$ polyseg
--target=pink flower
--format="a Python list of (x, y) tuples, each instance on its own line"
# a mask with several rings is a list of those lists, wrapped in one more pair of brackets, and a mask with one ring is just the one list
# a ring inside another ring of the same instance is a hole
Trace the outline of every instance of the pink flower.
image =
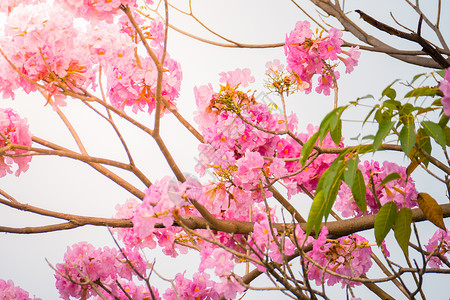
[(267, 69), (265, 73), (268, 75), (272, 76), (276, 76), (276, 75), (281, 73), (284, 71), (285, 67), (283, 64), (281, 64), (279, 59), (276, 59), (272, 61), (268, 61), (265, 65)]
[[(297, 82), (299, 90), (306, 90), (306, 94), (312, 91), (312, 79), (314, 75), (319, 75), (319, 85), (315, 90), (319, 93), (324, 92), (325, 95), (330, 95), (330, 90), (335, 85), (331, 79), (330, 69), (334, 65), (333, 61), (341, 59), (346, 66), (346, 73), (351, 72), (356, 65), (359, 57), (359, 52), (352, 48), (348, 52), (344, 52), (340, 49), (343, 43), (342, 38), (342, 32), (335, 28), (331, 28), (325, 37), (321, 32), (318, 37), (314, 36), (309, 24), (306, 20), (305, 22), (297, 22), (295, 27), (286, 38), (284, 49), (288, 64), (288, 71), (292, 73)], [(349, 58), (343, 58), (337, 55), (342, 53), (346, 54)], [(339, 78), (338, 72), (334, 71), (336, 80)]]
[[(146, 272), (148, 265), (141, 256), (139, 252), (125, 248), (122, 251), (126, 254), (126, 259), (120, 251), (106, 247), (102, 249), (97, 249), (85, 242), (81, 242), (68, 248), (64, 256), (64, 262), (56, 265), (58, 271), (55, 275), (56, 281), (56, 286), (59, 291), (60, 295), (63, 299), (70, 299), (70, 297), (81, 298), (85, 295), (89, 298), (91, 296), (97, 296), (97, 292), (90, 285), (82, 284), (88, 281), (97, 285), (97, 291), (100, 286), (105, 287), (112, 292), (113, 296), (121, 291), (117, 283), (126, 284), (127, 281), (132, 282), (133, 278), (139, 274), (145, 277)], [(131, 285), (130, 288), (136, 289), (135, 285)], [(142, 287), (137, 289), (142, 291)], [(133, 268), (129, 265), (132, 264)]]
[(270, 172), (275, 178), (279, 178), (283, 176), (287, 175), (287, 169), (286, 169), (284, 160), (283, 160), (279, 158), (274, 158), (271, 164), (270, 165)]
[[(225, 275), (229, 275), (234, 268), (234, 264), (233, 255), (229, 252), (224, 249), (220, 248), (216, 248), (211, 251), (209, 247), (205, 247), (207, 252), (204, 256), (202, 253), (202, 259), (200, 271), (206, 269), (211, 268), (215, 269), (215, 274), (219, 276)], [(203, 247), (202, 250), (203, 252)]]
[(445, 71), (445, 75), (444, 78), (441, 82), (439, 88), (445, 96), (441, 99), (441, 102), (443, 106), (443, 110), (445, 115), (450, 116), (450, 68), (449, 68)]
[(170, 227), (173, 223), (173, 211), (187, 204), (185, 197), (186, 190), (190, 183), (182, 183), (173, 180), (169, 177), (165, 177), (160, 181), (155, 183), (148, 188), (145, 196), (141, 205), (137, 207), (133, 221), (134, 229), (140, 238), (144, 239), (153, 234), (156, 224), (161, 224), (165, 227)]
[(161, 297), (159, 295), (159, 291), (153, 286), (151, 287), (152, 293), (149, 292), (147, 285), (144, 284), (140, 285), (136, 285), (133, 281), (128, 281), (118, 280), (123, 289), (119, 288), (113, 291), (113, 295), (105, 293), (102, 294), (103, 297), (99, 296), (96, 296), (92, 299), (97, 300), (103, 300), (105, 296), (106, 300), (127, 299), (132, 299), (141, 300), (150, 299), (161, 300)]
[[(6, 139), (6, 141), (0, 136), (0, 148), (7, 146), (9, 144), (14, 144), (26, 146), (31, 146), (32, 142), (28, 124), (26, 119), (21, 119), (19, 115), (15, 113), (12, 109), (6, 108), (7, 109), (0, 108), (0, 131)], [(29, 163), (33, 156), (19, 156), (13, 157), (0, 155), (0, 177), (4, 176), (8, 173), (12, 173), (11, 167), (13, 163), (16, 163), (18, 167), (14, 175), (19, 176), (23, 172), (27, 171), (29, 167)], [(15, 149), (17, 150), (9, 150), (5, 153), (9, 155), (16, 154), (23, 154), (28, 152), (25, 150)]]
[(223, 72), (219, 74), (221, 77), (219, 81), (219, 82), (224, 83), (228, 83), (229, 86), (234, 87), (240, 85), (243, 87), (248, 87), (249, 83), (253, 83), (255, 80), (253, 76), (251, 76), (251, 72), (249, 68), (242, 69), (238, 68), (234, 71)]
[[(80, 88), (94, 87), (95, 71), (90, 60), (89, 50), (82, 35), (79, 34), (80, 30), (74, 28), (73, 17), (58, 5), (50, 5), (46, 3), (32, 6), (23, 6), (22, 4), (9, 15), (6, 21), (5, 34), (0, 43), (4, 53), (23, 75), (34, 81), (39, 82), (46, 87), (44, 93), (46, 97), (56, 96), (55, 101), (62, 103), (65, 96), (60, 93), (60, 89), (55, 87), (55, 83), (65, 82), (69, 88), (76, 91)], [(36, 90), (36, 86), (14, 71), (6, 60), (0, 59), (0, 68), (5, 71), (0, 74), (0, 89), (5, 97), (14, 97), (14, 91), (21, 87), (28, 93)]]
[[(430, 239), (428, 243), (425, 247), (428, 252), (434, 252), (438, 246), (441, 245), (437, 252), (442, 255), (448, 259), (450, 256), (450, 231), (448, 230), (445, 231), (439, 228)], [(441, 260), (436, 256), (432, 256), (429, 261), (430, 267), (435, 268), (440, 268), (443, 264)]]
[(253, 152), (248, 149), (243, 157), (236, 161), (237, 170), (233, 181), (237, 186), (241, 186), (246, 189), (253, 187), (259, 184), (259, 179), (262, 175), (261, 170), (264, 164), (264, 160), (262, 156), (257, 152)]
[[(264, 255), (264, 251), (268, 248), (270, 243), (273, 238), (273, 237), (269, 223), (267, 218), (266, 217), (263, 221), (257, 222), (254, 225), (253, 231), (251, 235), (255, 243), (259, 250), (263, 252), (261, 255)], [(274, 229), (275, 230), (275, 234), (276, 234), (276, 230)]]
[[(330, 90), (335, 87), (334, 86), (333, 79), (331, 75), (327, 74), (323, 74), (323, 75), (318, 77), (318, 85), (315, 89), (316, 92), (320, 94), (320, 93), (324, 92), (322, 93), (327, 96), (330, 95)], [(336, 71), (334, 71), (334, 75), (336, 80), (339, 79), (340, 74)]]
[(31, 298), (29, 297), (29, 293), (24, 290), (18, 286), (14, 285), (13, 281), (9, 280), (7, 281), (0, 279), (0, 299), (11, 300), (41, 300), (40, 298), (36, 298), (36, 297)]
[[(380, 208), (370, 188), (369, 187), (374, 183), (376, 195), (381, 205), (391, 201), (395, 202), (399, 209), (403, 207), (413, 208), (418, 205), (416, 200), (418, 193), (415, 187), (414, 180), (409, 177), (406, 181), (406, 168), (398, 165), (394, 163), (385, 161), (381, 167), (377, 161), (365, 161), (364, 166), (360, 165), (359, 168), (362, 172), (366, 186), (366, 197), (367, 209), (366, 214), (374, 214), (378, 212)], [(341, 185), (335, 205), (336, 210), (341, 211), (343, 217), (354, 216), (364, 215), (354, 202), (350, 188), (345, 183)], [(385, 177), (392, 173), (398, 173), (400, 178), (391, 181), (382, 186), (381, 183)]]
[(353, 67), (358, 65), (358, 60), (361, 54), (358, 50), (359, 50), (359, 46), (355, 46), (357, 47), (352, 47), (347, 51), (343, 51), (344, 55), (345, 54), (349, 56), (347, 58), (343, 58), (339, 57), (344, 63), (346, 67), (346, 73), (351, 73), (353, 70), (355, 68)]
[(62, 0), (57, 0), (57, 2), (65, 6), (65, 8), (70, 10), (74, 12), (76, 16), (86, 18), (84, 19), (95, 21), (101, 20), (105, 20), (109, 22), (113, 22), (113, 15), (118, 11), (121, 4), (126, 5), (133, 7), (137, 6), (136, 0), (108, 0), (86, 1)]
[(339, 30), (335, 28), (331, 28), (328, 32), (328, 37), (324, 39), (320, 46), (321, 48), (320, 50), (322, 59), (327, 59), (336, 60), (338, 59), (337, 54), (339, 54), (342, 52), (341, 47), (343, 43), (342, 38), (341, 40), (342, 34), (343, 36), (342, 31)]
[[(344, 237), (329, 242), (325, 238), (328, 231), (323, 228), (318, 239), (313, 245), (313, 249), (309, 254), (312, 260), (322, 266), (326, 266), (328, 270), (330, 270), (336, 273), (352, 277), (359, 277), (366, 274), (372, 264), (370, 256), (372, 251), (366, 239), (356, 234)], [(316, 285), (321, 285), (323, 280), (330, 286), (341, 281), (343, 289), (347, 284), (351, 287), (362, 284), (358, 282), (346, 280), (328, 273), (322, 274), (323, 270), (310, 263), (308, 274), (309, 279), (316, 281)]]
[(37, 3), (42, 1), (44, 0), (4, 0), (0, 2), (0, 12), (6, 12), (7, 14), (11, 13), (11, 12), (14, 8), (20, 4), (28, 5)]
[(186, 299), (203, 299), (208, 300), (213, 299), (217, 299), (220, 297), (216, 290), (217, 284), (213, 281), (209, 279), (209, 275), (205, 273), (195, 273), (192, 280), (185, 278), (185, 272), (183, 273), (178, 273), (175, 277), (174, 284), (175, 282), (176, 291), (172, 288), (167, 289), (163, 295), (163, 298), (167, 300)]
[(226, 298), (224, 299), (235, 299), (238, 293), (241, 293), (245, 291), (245, 287), (240, 284), (239, 283), (233, 276), (227, 276), (229, 277), (223, 276), (225, 277), (221, 277), (221, 282), (217, 283), (216, 286), (216, 291), (222, 296)]

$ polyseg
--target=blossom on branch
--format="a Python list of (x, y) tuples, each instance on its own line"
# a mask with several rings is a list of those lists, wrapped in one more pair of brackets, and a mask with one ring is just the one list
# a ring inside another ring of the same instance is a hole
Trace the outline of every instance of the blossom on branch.
[(362, 275), (365, 275), (372, 265), (371, 256), (372, 251), (368, 242), (364, 237), (354, 234), (329, 241), (325, 238), (329, 231), (324, 226), (317, 240), (313, 245), (313, 250), (308, 254), (312, 260), (322, 267), (319, 267), (309, 262), (308, 278), (316, 281), (316, 285), (321, 286), (322, 280), (330, 286), (335, 284), (341, 282), (343, 289), (347, 284), (351, 287), (362, 284), (359, 282), (345, 279), (328, 273), (321, 268), (323, 268), (345, 276), (354, 277), (358, 278)]
[[(23, 119), (11, 109), (7, 108), (7, 109), (0, 108), (0, 148), (6, 147), (10, 144), (15, 144), (25, 146), (31, 146), (32, 142), (28, 124), (26, 119)], [(12, 173), (11, 167), (13, 163), (17, 164), (18, 168), (14, 175), (18, 176), (23, 172), (27, 171), (29, 167), (29, 163), (33, 157), (24, 155), (28, 151), (19, 149), (12, 149), (5, 152), (8, 156), (0, 155), (0, 177), (4, 176), (8, 173)]]
[(430, 257), (429, 266), (433, 268), (439, 268), (443, 265), (442, 261), (436, 254), (441, 255), (449, 259), (450, 255), (450, 232), (448, 229), (445, 231), (439, 228), (430, 239), (427, 245), (425, 245), (426, 250), (431, 253), (438, 251), (434, 255)]
[(64, 262), (56, 265), (57, 273), (55, 274), (56, 282), (56, 286), (59, 291), (61, 297), (68, 300), (72, 297), (79, 299), (86, 299), (86, 297), (94, 296), (98, 295), (97, 291), (100, 289), (102, 294), (109, 294), (116, 297), (123, 293), (120, 282), (132, 282), (133, 277), (139, 274), (145, 277), (148, 265), (138, 252), (130, 249), (122, 249), (123, 252), (107, 247), (100, 249), (96, 249), (92, 245), (85, 242), (81, 242), (68, 248), (64, 256)]
[(0, 279), (0, 299), (11, 300), (41, 300), (40, 298), (36, 298), (36, 297), (31, 298), (29, 297), (29, 293), (18, 286), (14, 285), (13, 281), (9, 280), (7, 281)]
[[(305, 92), (310, 93), (312, 89), (312, 79), (314, 75), (318, 75), (318, 85), (315, 90), (318, 93), (330, 94), (330, 89), (334, 88), (335, 84), (333, 82), (339, 78), (339, 74), (335, 69), (336, 65), (335, 61), (342, 60), (346, 67), (346, 73), (350, 73), (356, 65), (360, 54), (357, 47), (353, 47), (348, 51), (343, 51), (341, 47), (343, 43), (342, 38), (342, 32), (335, 28), (331, 28), (327, 35), (322, 31), (316, 37), (310, 27), (309, 21), (299, 21), (292, 32), (287, 35), (284, 47), (288, 65), (288, 71), (292, 73), (296, 79), (299, 86), (307, 87)], [(346, 57), (342, 56), (344, 53)]]
[[(366, 188), (366, 193), (367, 211), (363, 212), (359, 209), (354, 200), (350, 189), (344, 182), (339, 191), (335, 204), (336, 210), (340, 211), (344, 217), (355, 216), (361, 216), (364, 214), (376, 214), (382, 205), (392, 201), (396, 204), (399, 209), (404, 207), (411, 208), (418, 206), (416, 199), (418, 194), (416, 189), (414, 180), (406, 175), (406, 167), (400, 166), (391, 162), (385, 161), (381, 167), (378, 161), (365, 161), (364, 165), (360, 165), (359, 168), (362, 172)], [(382, 181), (390, 174), (395, 173), (400, 174), (400, 178), (392, 180), (382, 185)]]

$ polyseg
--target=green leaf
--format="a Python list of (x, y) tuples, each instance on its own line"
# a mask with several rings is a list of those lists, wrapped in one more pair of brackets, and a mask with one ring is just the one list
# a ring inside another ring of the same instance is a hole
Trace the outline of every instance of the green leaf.
[(411, 85), (413, 83), (419, 78), (423, 76), (427, 75), (427, 73), (420, 73), (422, 74), (418, 74), (414, 76), (412, 82), (411, 80)]
[(383, 120), (379, 125), (379, 128), (374, 140), (373, 146), (373, 150), (375, 151), (379, 149), (385, 137), (388, 135), (395, 123), (394, 121), (387, 120)]
[(394, 100), (396, 96), (396, 91), (389, 86), (390, 87), (388, 87), (382, 92), (382, 96), (385, 96), (392, 100)]
[(364, 125), (373, 113), (375, 110), (379, 108), (379, 105), (378, 104), (374, 106), (368, 114), (364, 120), (362, 124), (363, 125)]
[(328, 216), (335, 201), (342, 179), (342, 175), (345, 169), (343, 157), (342, 153), (338, 158), (336, 158), (332, 164), (322, 176), (319, 181), (318, 186), (319, 184), (323, 185), (325, 208), (324, 212), (325, 222)]
[(357, 101), (370, 98), (370, 99), (374, 99), (374, 96), (370, 94), (360, 97), (357, 98)]
[(396, 96), (396, 91), (390, 87), (400, 80), (398, 79), (396, 79), (388, 86), (383, 90), (382, 95), (382, 96), (386, 96), (391, 99), (394, 100)]
[(382, 206), (376, 216), (374, 226), (375, 235), (376, 241), (378, 246), (380, 246), (382, 241), (384, 240), (387, 234), (391, 229), (394, 223), (397, 212), (397, 205), (391, 201)]
[(319, 136), (319, 134), (320, 133), (316, 132), (309, 138), (307, 142), (303, 144), (302, 149), (300, 155), (300, 159), (299, 163), (302, 165), (304, 165), (310, 154)]
[(342, 114), (347, 107), (348, 106), (341, 106), (343, 107), (339, 107), (333, 110), (334, 114), (330, 119), (330, 130), (331, 130), (335, 129), (338, 124), (340, 120), (340, 118)]
[(440, 107), (444, 106), (442, 104), (442, 98), (438, 98), (436, 99), (435, 99), (431, 105), (432, 106), (436, 106)]
[(398, 172), (395, 172), (391, 173), (384, 178), (380, 184), (380, 185), (384, 186), (387, 183), (393, 180), (395, 180), (401, 178), (401, 177)]
[(426, 133), (434, 139), (441, 147), (445, 149), (446, 145), (446, 139), (444, 131), (439, 125), (431, 121), (424, 121), (420, 123), (423, 127)]
[(439, 125), (442, 127), (446, 126), (448, 122), (450, 119), (449, 117), (444, 114), (443, 114), (440, 119), (439, 121)]
[(407, 258), (408, 256), (408, 246), (411, 233), (412, 212), (411, 208), (403, 207), (397, 214), (394, 225), (394, 231), (395, 237), (397, 241), (404, 253)]
[[(407, 103), (401, 108), (400, 113), (400, 114), (405, 115), (409, 118), (408, 119), (413, 121), (415, 119), (410, 115), (411, 113), (411, 112), (415, 110), (415, 108), (412, 104), (408, 103)], [(406, 123), (410, 123), (408, 122), (403, 122)]]
[(333, 141), (336, 145), (337, 146), (338, 146), (341, 140), (342, 136), (342, 121), (339, 119), (336, 127), (330, 131), (330, 134)]
[(370, 153), (368, 152), (373, 152), (373, 145), (367, 144), (369, 145), (363, 145), (355, 146), (354, 148), (356, 153), (363, 154)]
[(331, 211), (332, 207), (335, 202), (338, 192), (342, 182), (342, 177), (343, 169), (341, 169), (338, 173), (333, 179), (333, 180), (330, 185), (330, 188), (325, 192), (326, 201), (325, 203), (326, 205), (324, 213), (325, 221), (326, 222)]
[(439, 70), (435, 72), (443, 78), (444, 78), (445, 74), (445, 69), (441, 69), (443, 70)]
[(423, 114), (429, 112), (433, 111), (435, 110), (431, 107), (427, 107), (423, 108), (419, 107), (415, 107), (414, 111), (415, 110), (417, 111), (417, 115)]
[(326, 115), (324, 119), (322, 121), (319, 128), (319, 135), (321, 142), (324, 139), (328, 132), (336, 128), (337, 125), (343, 112), (347, 107), (348, 106), (343, 106), (335, 109)]
[(446, 145), (449, 146), (450, 146), (450, 128), (447, 126), (446, 126), (443, 128), (446, 139)]
[(308, 236), (311, 232), (313, 228), (315, 229), (315, 233), (316, 237), (317, 237), (319, 233), (323, 215), (324, 215), (325, 206), (324, 195), (323, 190), (320, 190), (315, 194), (308, 218), (306, 228), (306, 235)]
[(361, 170), (357, 169), (355, 178), (352, 186), (351, 189), (354, 200), (360, 210), (364, 213), (365, 213), (367, 208), (366, 195), (366, 186), (364, 180), (363, 174), (362, 174)]
[(404, 124), (399, 136), (402, 151), (407, 155), (410, 153), (414, 145), (416, 140), (416, 136), (414, 123), (410, 123), (412, 124)]
[(362, 136), (362, 140), (374, 140), (375, 139), (375, 135), (367, 135), (363, 137)]
[[(431, 154), (432, 148), (431, 141), (429, 136), (423, 128), (419, 128), (418, 132), (417, 133), (416, 143), (418, 144), (419, 148), (430, 154)], [(423, 162), (425, 166), (427, 166), (429, 162), (424, 155), (420, 152), (419, 153), (419, 157), (421, 158), (421, 162), (423, 157)]]
[(439, 92), (439, 88), (435, 87), (430, 87), (424, 86), (426, 87), (421, 87), (414, 89), (410, 91), (404, 96), (405, 98), (414, 97), (416, 98), (422, 96), (430, 96), (434, 97)]
[(344, 178), (344, 180), (350, 188), (352, 188), (355, 176), (358, 169), (359, 160), (359, 156), (357, 155), (350, 157), (347, 161), (345, 165)]
[(393, 100), (389, 99), (390, 100), (387, 100), (383, 102), (383, 106), (384, 106), (392, 110), (398, 110), (399, 107), (401, 107), (401, 102), (397, 100)]

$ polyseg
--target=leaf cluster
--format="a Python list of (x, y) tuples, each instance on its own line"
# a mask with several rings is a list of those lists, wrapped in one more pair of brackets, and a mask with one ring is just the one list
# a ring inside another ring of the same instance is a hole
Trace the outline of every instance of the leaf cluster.
[[(412, 172), (419, 166), (427, 168), (431, 160), (436, 166), (436, 160), (432, 158), (438, 150), (446, 154), (446, 147), (450, 145), (450, 129), (447, 124), (450, 118), (443, 114), (441, 99), (441, 93), (438, 86), (413, 86), (419, 78), (430, 78), (425, 74), (420, 74), (415, 76), (410, 83), (402, 83), (408, 90), (404, 97), (399, 97), (396, 85), (400, 80), (394, 81), (382, 91), (380, 99), (375, 102), (363, 122), (363, 126), (369, 121), (375, 124), (376, 132), (363, 138), (366, 143), (351, 147), (343, 148), (330, 167), (324, 173), (319, 180), (307, 223), (307, 235), (313, 231), (318, 235), (323, 219), (327, 220), (342, 183), (345, 182), (351, 190), (353, 199), (360, 210), (365, 213), (367, 209), (366, 196), (367, 188), (375, 194), (375, 187), (367, 187), (362, 173), (358, 167), (360, 155), (371, 152), (383, 151), (389, 149), (403, 152), (409, 163), (406, 174), (408, 181)], [(374, 227), (376, 242), (380, 246), (390, 230), (394, 229), (395, 237), (404, 253), (408, 256), (408, 246), (411, 233), (412, 213), (411, 209), (406, 207), (399, 209), (394, 202), (388, 202), (382, 206), (378, 203), (380, 209), (376, 216)], [(327, 151), (315, 146), (318, 140), (321, 141), (329, 134), (337, 146), (342, 138), (342, 115), (351, 105), (358, 106), (362, 100), (375, 97), (370, 95), (353, 101), (348, 105), (336, 108), (324, 117), (321, 123), (319, 130), (304, 144), (302, 149), (300, 163), (305, 164), (307, 159), (315, 147), (318, 153)], [(442, 209), (433, 197), (425, 193), (419, 193), (417, 201), (427, 219), (439, 227), (444, 228)], [(394, 172), (388, 175), (379, 185), (384, 186), (389, 182), (402, 178), (399, 174)], [(395, 141), (387, 145), (385, 140)]]

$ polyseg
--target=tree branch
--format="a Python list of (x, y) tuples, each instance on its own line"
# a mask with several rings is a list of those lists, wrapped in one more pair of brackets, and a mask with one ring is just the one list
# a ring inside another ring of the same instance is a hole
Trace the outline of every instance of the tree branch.
[(376, 28), (389, 34), (411, 41), (418, 43), (419, 45), (423, 47), (423, 51), (433, 58), (440, 66), (442, 68), (446, 68), (450, 67), (450, 63), (442, 56), (436, 48), (427, 41), (421, 37), (419, 33), (407, 33), (403, 32), (383, 23), (376, 20), (370, 16), (366, 14), (360, 10), (355, 10), (361, 17), (365, 21)]

